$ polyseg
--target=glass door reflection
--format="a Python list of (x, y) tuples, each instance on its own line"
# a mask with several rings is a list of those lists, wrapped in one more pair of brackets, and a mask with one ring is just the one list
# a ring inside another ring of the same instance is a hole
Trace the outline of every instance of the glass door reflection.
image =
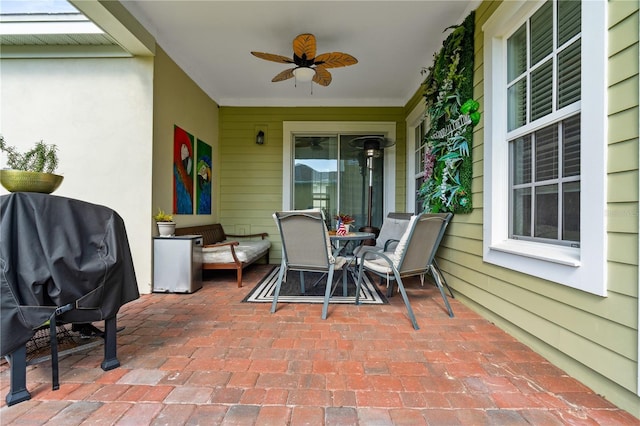
[[(367, 225), (368, 207), (368, 181), (369, 177), (364, 152), (348, 146), (350, 140), (364, 135), (294, 135), (293, 209), (322, 208), (327, 219), (327, 226), (331, 229), (335, 227), (335, 216), (339, 213), (348, 214), (355, 218), (355, 230)], [(382, 156), (374, 159), (372, 218), (372, 226), (381, 227), (383, 217), (383, 189), (384, 161)]]

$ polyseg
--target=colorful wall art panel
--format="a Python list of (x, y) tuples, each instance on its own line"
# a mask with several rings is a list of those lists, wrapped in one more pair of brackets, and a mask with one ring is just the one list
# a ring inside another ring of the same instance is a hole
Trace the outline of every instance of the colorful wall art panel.
[(196, 198), (197, 214), (211, 214), (212, 182), (211, 184), (212, 170), (212, 147), (200, 139), (197, 139), (197, 147), (196, 178), (197, 182), (196, 189)]
[(173, 214), (193, 214), (193, 200), (194, 190), (193, 186), (194, 176), (194, 137), (190, 134), (176, 125), (174, 125), (174, 157), (173, 164), (174, 186), (173, 209)]

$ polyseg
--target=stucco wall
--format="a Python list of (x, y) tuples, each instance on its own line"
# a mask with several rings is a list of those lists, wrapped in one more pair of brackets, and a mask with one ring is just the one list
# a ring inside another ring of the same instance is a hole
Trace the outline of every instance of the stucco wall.
[(150, 280), (151, 253), (149, 249), (150, 231), (152, 126), (152, 88), (153, 60), (149, 58), (110, 58), (106, 59), (6, 59), (0, 60), (1, 107), (0, 118), (1, 132), (9, 144), (25, 150), (41, 139), (59, 147), (60, 164), (57, 173), (64, 175), (64, 182), (54, 194), (104, 205), (115, 210), (124, 218), (140, 290), (144, 292)]

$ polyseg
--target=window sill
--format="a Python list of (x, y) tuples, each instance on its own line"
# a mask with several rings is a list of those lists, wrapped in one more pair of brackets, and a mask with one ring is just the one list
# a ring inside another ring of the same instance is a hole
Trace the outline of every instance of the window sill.
[(492, 244), (489, 249), (501, 252), (554, 263), (567, 266), (576, 267), (581, 267), (580, 256), (580, 249), (571, 247), (556, 246), (549, 244), (540, 243), (525, 241), (511, 240), (507, 240), (496, 244)]

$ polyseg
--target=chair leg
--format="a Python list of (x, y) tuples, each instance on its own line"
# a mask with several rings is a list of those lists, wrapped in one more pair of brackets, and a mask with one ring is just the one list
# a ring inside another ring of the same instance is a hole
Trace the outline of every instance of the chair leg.
[(361, 286), (362, 282), (363, 268), (363, 262), (360, 262), (360, 265), (358, 269), (358, 275), (356, 285), (355, 304), (358, 305), (360, 304), (359, 299)]
[(324, 301), (322, 311), (322, 318), (323, 320), (327, 318), (329, 300), (332, 292), (333, 282), (333, 276), (334, 272), (333, 265), (331, 265), (328, 274), (326, 287)]
[(436, 286), (438, 287), (447, 309), (450, 317), (454, 317), (454, 315), (451, 307), (449, 303), (446, 295), (444, 291), (444, 288), (440, 279), (440, 277), (434, 265), (430, 265), (430, 268), (436, 282)]
[(448, 284), (437, 263), (435, 258), (434, 258), (432, 263), (436, 270), (442, 281), (442, 282), (447, 289), (451, 297), (451, 298), (455, 298), (454, 294), (453, 294), (452, 290)]
[(406, 292), (400, 276), (399, 276), (394, 269), (394, 275), (395, 275), (398, 287), (407, 309), (409, 317), (415, 330), (419, 330), (418, 324), (411, 306)]
[(285, 263), (282, 263), (280, 269), (278, 279), (276, 287), (274, 291), (274, 296), (271, 309), (271, 313), (275, 313), (276, 311), (277, 302), (281, 287), (282, 282), (284, 277), (284, 272), (286, 268), (284, 264)]
[[(396, 283), (392, 280), (387, 280), (387, 292), (386, 296), (389, 298), (393, 296), (393, 292), (395, 284)], [(381, 279), (382, 281), (382, 276)]]

